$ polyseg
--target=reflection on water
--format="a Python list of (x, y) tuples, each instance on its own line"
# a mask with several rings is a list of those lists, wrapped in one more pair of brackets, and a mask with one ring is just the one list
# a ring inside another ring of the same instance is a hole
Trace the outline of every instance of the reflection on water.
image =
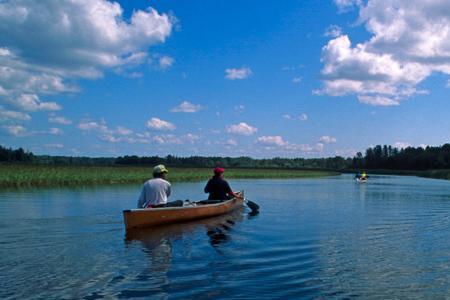
[(224, 215), (187, 222), (144, 229), (136, 229), (128, 230), (125, 235), (126, 245), (137, 241), (141, 242), (150, 255), (154, 252), (153, 249), (164, 245), (163, 248), (171, 250), (171, 241), (181, 239), (184, 235), (188, 235), (198, 231), (204, 231), (206, 235), (210, 238), (210, 244), (214, 247), (219, 245), (229, 239), (230, 237), (232, 227), (238, 222), (242, 222), (244, 208), (239, 208), (234, 211)]
[[(13, 190), (0, 192), (0, 299), (102, 299), (127, 298), (140, 299), (256, 299), (403, 298), (442, 299), (450, 296), (450, 182), (410, 177), (372, 176), (366, 184), (356, 184), (350, 175), (320, 179), (288, 180), (235, 180), (230, 183), (237, 189), (242, 189), (261, 206), (261, 214), (252, 216), (247, 208), (228, 215), (197, 221), (125, 233), (121, 211), (135, 206), (140, 186), (130, 186), (72, 189)], [(174, 199), (203, 199), (203, 183), (174, 183)]]

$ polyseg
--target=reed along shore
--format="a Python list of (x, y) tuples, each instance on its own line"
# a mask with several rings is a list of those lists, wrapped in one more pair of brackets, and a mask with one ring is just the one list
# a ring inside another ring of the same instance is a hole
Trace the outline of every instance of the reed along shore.
[[(152, 177), (152, 167), (108, 166), (51, 166), (33, 165), (7, 164), (5, 165), (0, 165), (0, 187), (40, 187), (63, 186), (101, 185), (142, 183)], [(330, 171), (306, 170), (274, 169), (234, 169), (228, 168), (225, 173), (226, 178), (231, 179), (278, 179), (301, 178), (312, 178), (338, 175), (341, 173)], [(168, 180), (172, 182), (193, 181), (205, 181), (211, 177), (213, 171), (209, 168), (178, 168), (174, 167), (169, 169)]]

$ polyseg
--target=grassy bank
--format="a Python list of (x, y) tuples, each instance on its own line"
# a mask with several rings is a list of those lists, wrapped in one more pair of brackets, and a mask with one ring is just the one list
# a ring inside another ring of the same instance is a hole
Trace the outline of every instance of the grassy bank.
[[(0, 165), (0, 187), (24, 187), (53, 186), (87, 185), (104, 184), (114, 184), (141, 183), (150, 178), (151, 174), (151, 168), (147, 167), (118, 167), (54, 166), (20, 165)], [(225, 174), (227, 178), (246, 178), (257, 179), (270, 178), (274, 179), (299, 178), (310, 178), (337, 175), (340, 173), (335, 172), (308, 170), (290, 170), (268, 169), (227, 169)], [(172, 182), (181, 181), (205, 181), (210, 177), (212, 173), (211, 169), (191, 168), (170, 168), (168, 180)]]

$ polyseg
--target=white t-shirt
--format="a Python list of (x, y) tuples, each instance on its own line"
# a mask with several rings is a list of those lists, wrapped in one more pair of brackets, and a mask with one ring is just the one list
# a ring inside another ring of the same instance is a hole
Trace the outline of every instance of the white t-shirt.
[(154, 178), (145, 182), (143, 186), (141, 194), (138, 201), (138, 208), (145, 208), (151, 205), (158, 205), (167, 203), (167, 199), (170, 195), (171, 191), (171, 184), (167, 181), (161, 178)]

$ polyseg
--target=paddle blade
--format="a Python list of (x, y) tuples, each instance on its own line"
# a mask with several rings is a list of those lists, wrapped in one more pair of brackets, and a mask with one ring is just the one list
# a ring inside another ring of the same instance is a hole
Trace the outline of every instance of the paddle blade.
[(246, 203), (249, 208), (254, 212), (260, 211), (259, 210), (259, 205), (252, 201), (248, 200), (246, 200)]

